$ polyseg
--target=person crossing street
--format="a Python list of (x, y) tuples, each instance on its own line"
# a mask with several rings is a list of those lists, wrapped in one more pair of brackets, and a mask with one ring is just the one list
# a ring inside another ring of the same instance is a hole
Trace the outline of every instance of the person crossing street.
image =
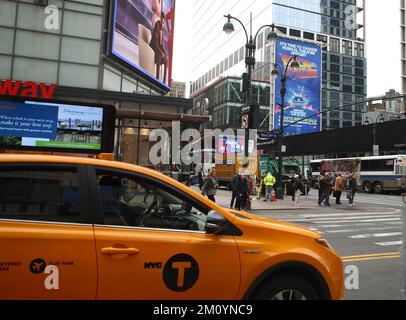
[(264, 177), (265, 193), (265, 200), (263, 201), (268, 201), (268, 200), (272, 201), (273, 187), (275, 185), (276, 181), (275, 177), (273, 176), (271, 172), (268, 172), (265, 178)]

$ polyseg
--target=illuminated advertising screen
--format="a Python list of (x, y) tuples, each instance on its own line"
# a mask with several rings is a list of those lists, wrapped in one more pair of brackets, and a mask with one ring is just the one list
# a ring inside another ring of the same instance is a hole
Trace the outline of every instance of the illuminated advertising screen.
[(175, 15), (175, 0), (115, 0), (114, 7), (112, 43), (112, 54), (135, 68), (151, 79), (169, 89), (171, 85), (173, 46), (173, 39)]
[[(277, 40), (276, 49), (276, 62), (280, 67), (279, 72), (284, 72), (289, 60), (295, 55), (298, 56), (297, 61), (301, 67), (297, 69), (288, 68), (287, 76), (285, 101), (284, 116), (285, 135), (289, 136), (317, 132), (321, 131), (321, 116), (319, 115), (300, 121), (302, 119), (313, 115), (321, 111), (321, 49), (319, 45), (309, 43), (295, 40), (281, 38)], [(280, 129), (280, 124), (281, 106), (279, 105), (282, 101), (280, 92), (281, 86), (280, 78), (277, 78), (275, 86), (275, 117), (274, 119), (275, 129)]]
[(243, 138), (237, 137), (231, 138), (227, 137), (223, 137), (223, 139), (219, 139), (219, 147), (217, 151), (218, 152), (226, 155), (243, 153), (245, 149), (245, 139)]
[(111, 117), (111, 112), (102, 106), (98, 107), (82, 105), (44, 102), (40, 101), (6, 101), (0, 100), (0, 148), (7, 149), (50, 150), (61, 152), (68, 150), (71, 151), (78, 151), (86, 153), (99, 153), (105, 150), (103, 139), (107, 133), (105, 124), (107, 117)]

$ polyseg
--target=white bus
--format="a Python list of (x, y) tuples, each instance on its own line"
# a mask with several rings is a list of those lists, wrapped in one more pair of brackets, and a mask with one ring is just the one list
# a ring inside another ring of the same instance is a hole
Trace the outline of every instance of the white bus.
[[(360, 186), (366, 193), (381, 193), (385, 191), (406, 191), (406, 155), (390, 155), (388, 156), (379, 156), (355, 158), (361, 160), (360, 182)], [(317, 187), (317, 181), (320, 175), (321, 167), (323, 161), (344, 160), (355, 159), (353, 158), (349, 158), (347, 159), (324, 159), (311, 161), (309, 175), (310, 173), (310, 180), (313, 187)]]

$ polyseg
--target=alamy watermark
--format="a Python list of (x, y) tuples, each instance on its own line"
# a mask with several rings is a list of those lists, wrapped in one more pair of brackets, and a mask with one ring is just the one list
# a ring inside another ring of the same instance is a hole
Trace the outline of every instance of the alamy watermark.
[(207, 129), (203, 131), (203, 138), (201, 132), (196, 129), (187, 129), (181, 132), (181, 123), (174, 121), (172, 124), (172, 135), (166, 130), (161, 128), (151, 131), (149, 138), (149, 142), (156, 142), (151, 148), (149, 154), (150, 163), (154, 165), (167, 164), (176, 164), (195, 165), (203, 163), (213, 163), (220, 164), (227, 161), (227, 164), (233, 164), (240, 160), (245, 165), (249, 163), (249, 157), (245, 157), (245, 140), (248, 139), (248, 154), (257, 157), (257, 129), (250, 129), (246, 137), (246, 129), (227, 129), (223, 131), (219, 129)]

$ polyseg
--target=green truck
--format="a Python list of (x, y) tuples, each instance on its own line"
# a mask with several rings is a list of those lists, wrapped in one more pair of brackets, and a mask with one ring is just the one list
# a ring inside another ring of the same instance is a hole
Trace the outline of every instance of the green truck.
[[(289, 183), (292, 177), (297, 174), (302, 175), (300, 164), (296, 159), (292, 158), (283, 158), (283, 166), (282, 177), (285, 190), (285, 194), (289, 195), (293, 194)], [(271, 172), (274, 177), (278, 178), (279, 174), (279, 158), (273, 158), (271, 159), (266, 156), (261, 156), (259, 160), (259, 172), (262, 177), (268, 173), (266, 172)], [(304, 184), (303, 188), (301, 190), (303, 194), (308, 194), (310, 189), (310, 185), (307, 180), (303, 180)]]

